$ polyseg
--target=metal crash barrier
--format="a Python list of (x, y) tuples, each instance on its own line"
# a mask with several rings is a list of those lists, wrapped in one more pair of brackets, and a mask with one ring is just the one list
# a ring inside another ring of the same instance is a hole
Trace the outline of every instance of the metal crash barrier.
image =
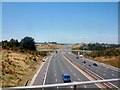
[[(78, 82), (64, 83), (54, 84), (42, 85), (28, 86), (15, 87), (5, 88), (1, 89), (4, 90), (31, 90), (35, 89), (40, 90), (38, 89), (43, 90), (45, 89), (48, 88), (57, 87), (55, 88), (59, 87), (62, 87), (73, 86), (73, 90), (76, 90), (77, 86), (80, 85), (84, 85), (98, 83), (103, 83), (108, 82), (119, 81), (120, 79), (120, 78), (115, 78), (117, 79), (109, 79), (101, 80), (87, 81)], [(119, 89), (119, 88), (118, 87), (118, 89)]]

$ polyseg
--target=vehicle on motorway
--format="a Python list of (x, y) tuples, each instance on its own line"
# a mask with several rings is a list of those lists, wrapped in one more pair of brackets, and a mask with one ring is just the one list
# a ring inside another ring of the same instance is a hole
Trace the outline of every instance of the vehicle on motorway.
[(78, 55), (76, 58), (77, 59), (79, 59)]
[(79, 55), (81, 59), (82, 57), (83, 59), (83, 55)]
[(63, 74), (62, 76), (62, 80), (65, 82), (63, 83), (67, 82), (71, 82), (70, 74)]
[(97, 66), (97, 64), (95, 63), (92, 64), (95, 66)]
[(85, 61), (81, 62), (85, 64), (87, 62)]

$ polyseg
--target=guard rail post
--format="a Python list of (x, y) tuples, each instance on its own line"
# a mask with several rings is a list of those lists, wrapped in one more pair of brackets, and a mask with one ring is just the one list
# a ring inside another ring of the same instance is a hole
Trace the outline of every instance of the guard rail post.
[(76, 86), (77, 87), (75, 84), (73, 90), (76, 90)]

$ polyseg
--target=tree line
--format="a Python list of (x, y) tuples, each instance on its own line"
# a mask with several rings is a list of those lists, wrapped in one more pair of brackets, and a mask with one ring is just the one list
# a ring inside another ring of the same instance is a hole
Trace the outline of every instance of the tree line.
[(35, 42), (33, 38), (31, 37), (23, 37), (25, 38), (21, 39), (20, 43), (17, 39), (13, 39), (13, 38), (9, 41), (5, 40), (1, 42), (2, 44), (2, 49), (12, 50), (19, 51), (24, 53), (25, 52), (29, 52), (33, 54), (37, 54), (38, 56), (38, 54), (44, 56), (48, 55), (47, 54), (47, 52), (40, 52), (36, 50)]
[(95, 50), (99, 51), (106, 50), (106, 49), (119, 48), (120, 46), (120, 44), (109, 44), (101, 43), (103, 44), (97, 43), (90, 43), (86, 45), (87, 44), (85, 44), (78, 49), (83, 50), (83, 49), (86, 50), (97, 51)]
[(120, 50), (119, 49), (111, 48), (112, 49), (108, 49), (101, 51), (103, 50), (95, 51), (94, 51), (90, 53), (87, 53), (84, 55), (89, 56), (93, 58), (103, 56), (119, 56), (120, 54)]
[(10, 41), (4, 40), (6, 41), (2, 41), (2, 48), (5, 49), (16, 50), (20, 49), (21, 50), (28, 50), (35, 51), (36, 49), (34, 39), (31, 37), (25, 37), (22, 39), (21, 40), (19, 43), (18, 40), (12, 38)]
[(103, 56), (119, 56), (120, 54), (120, 44), (107, 44), (101, 43), (103, 44), (97, 43), (92, 43), (94, 44), (89, 43), (88, 45), (84, 45), (81, 47), (79, 48), (82, 49), (84, 48), (86, 50), (90, 50), (93, 52), (89, 53), (84, 54), (93, 58)]
[[(96, 57), (105, 56), (119, 56), (120, 54), (120, 44), (113, 44), (101, 43), (103, 44), (97, 43), (90, 43), (88, 44), (83, 44), (81, 47), (77, 48), (72, 48), (75, 49), (85, 50), (89, 50), (92, 51), (88, 53), (84, 53), (80, 52), (80, 54), (84, 54), (86, 56), (94, 58)], [(78, 53), (74, 52), (72, 52), (76, 54)]]

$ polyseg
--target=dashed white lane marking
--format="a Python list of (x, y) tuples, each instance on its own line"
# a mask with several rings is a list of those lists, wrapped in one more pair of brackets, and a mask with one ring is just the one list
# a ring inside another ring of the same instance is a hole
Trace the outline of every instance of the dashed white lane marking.
[(43, 85), (45, 85), (45, 83), (47, 75), (48, 68), (52, 57), (52, 55), (49, 59), (48, 64), (46, 69), (46, 73), (44, 78)]
[(97, 68), (96, 71), (98, 72)]
[(69, 86), (72, 88), (73, 88), (73, 86)]
[[(76, 66), (76, 65), (69, 61), (69, 59), (67, 59), (62, 53), (62, 55), (65, 59), (66, 60), (76, 69), (80, 72), (90, 80), (92, 80), (89, 76), (87, 77), (85, 72), (84, 72)], [(96, 85), (100, 88), (102, 87), (97, 84)], [(96, 73), (96, 75), (97, 75), (97, 74)]]
[(102, 74), (105, 76), (107, 74)]
[(54, 74), (55, 76), (57, 75), (55, 74)]
[[(29, 86), (33, 85), (34, 82), (38, 74), (45, 63), (42, 63), (42, 64), (37, 72), (34, 76), (32, 80), (29, 85)], [(48, 57), (44, 60), (46, 61), (49, 57)]]
[(85, 84), (84, 87), (85, 88), (87, 88)]
[(59, 88), (58, 86), (57, 89)]
[(113, 73), (112, 76), (115, 76)]
[(105, 70), (104, 72), (106, 72)]
[(79, 77), (78, 80), (80, 81)]
[(105, 69), (107, 69), (106, 67)]
[(76, 75), (74, 72), (74, 77)]
[(57, 79), (56, 80), (57, 82)]

